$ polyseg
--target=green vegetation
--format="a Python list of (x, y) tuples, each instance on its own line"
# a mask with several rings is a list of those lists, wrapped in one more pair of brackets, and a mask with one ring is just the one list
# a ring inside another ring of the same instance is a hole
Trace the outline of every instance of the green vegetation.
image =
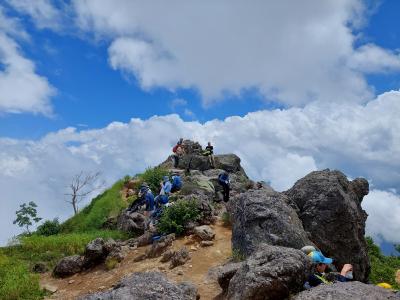
[(373, 242), (372, 238), (368, 237), (366, 239), (368, 246), (368, 252), (371, 263), (371, 272), (369, 278), (371, 282), (375, 284), (385, 282), (391, 284), (394, 289), (400, 289), (400, 285), (395, 282), (395, 274), (398, 269), (400, 269), (400, 257), (394, 256), (386, 256), (382, 254), (380, 248)]
[(184, 226), (190, 221), (196, 221), (200, 216), (200, 212), (197, 206), (196, 201), (192, 200), (177, 200), (173, 205), (165, 208), (160, 218), (159, 222), (157, 226), (159, 231), (166, 234), (173, 233), (180, 235), (184, 232)]
[(38, 235), (46, 236), (55, 235), (61, 232), (61, 226), (59, 222), (58, 218), (56, 218), (52, 220), (46, 220), (44, 223), (37, 227), (37, 229), (35, 233)]
[(232, 225), (230, 214), (227, 212), (223, 212), (222, 216), (221, 217), (222, 221), (224, 226), (229, 227), (233, 226)]
[(232, 252), (232, 258), (234, 261), (235, 262), (240, 262), (245, 260), (245, 255), (238, 249), (233, 249)]
[(146, 182), (149, 186), (153, 193), (157, 193), (160, 189), (160, 183), (162, 180), (163, 176), (169, 175), (168, 171), (165, 169), (161, 167), (157, 167), (153, 168), (147, 168), (145, 172), (137, 176), (140, 178), (141, 182)]
[(107, 190), (103, 193), (92, 200), (90, 204), (77, 214), (62, 224), (62, 232), (66, 233), (77, 232), (88, 232), (101, 229), (108, 218), (117, 216), (121, 210), (127, 207), (127, 203), (121, 198), (120, 192), (123, 186), (123, 179), (114, 184), (111, 188)]
[(41, 299), (44, 295), (43, 291), (39, 288), (39, 277), (36, 275), (30, 273), (26, 265), (20, 261), (15, 259), (10, 259), (4, 255), (0, 254), (0, 299), (7, 300), (15, 300), (19, 299), (32, 300)]
[(13, 221), (13, 224), (18, 224), (19, 227), (25, 227), (27, 233), (30, 233), (29, 228), (29, 226), (33, 225), (33, 222), (37, 223), (38, 222), (43, 218), (37, 217), (37, 211), (36, 209), (37, 205), (32, 201), (31, 200), (28, 204), (24, 203), (25, 204), (20, 205), (20, 209), (16, 212), (17, 219)]

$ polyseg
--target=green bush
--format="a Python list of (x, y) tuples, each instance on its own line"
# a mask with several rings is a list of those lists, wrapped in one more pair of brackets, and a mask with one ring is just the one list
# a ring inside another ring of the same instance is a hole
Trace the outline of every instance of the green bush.
[(139, 175), (139, 179), (140, 178), (142, 182), (146, 182), (147, 183), (154, 194), (157, 194), (160, 189), (160, 183), (162, 180), (163, 176), (169, 175), (168, 170), (167, 170), (161, 167), (156, 167), (154, 168), (149, 168), (143, 173)]
[(122, 209), (126, 208), (127, 204), (121, 197), (120, 192), (123, 186), (123, 181), (121, 180), (114, 184), (111, 188), (107, 190), (103, 193), (92, 200), (90, 204), (83, 209), (76, 215), (72, 217), (62, 224), (62, 233), (81, 232), (85, 232), (102, 229), (104, 224), (108, 218), (117, 216)]
[(174, 204), (170, 206), (165, 208), (160, 218), (159, 222), (157, 226), (159, 231), (166, 234), (173, 233), (180, 235), (184, 232), (184, 226), (190, 221), (196, 221), (200, 216), (200, 212), (198, 208), (197, 204), (195, 200), (177, 200)]
[(42, 299), (45, 293), (40, 289), (39, 282), (39, 276), (30, 273), (27, 266), (22, 262), (18, 260), (12, 259), (0, 254), (0, 299), (5, 300), (15, 300), (19, 299), (30, 300)]
[(221, 219), (222, 219), (223, 225), (227, 227), (231, 227), (232, 225), (230, 214), (227, 212), (223, 212)]
[(131, 180), (131, 176), (129, 175), (125, 175), (123, 179), (124, 184), (126, 184)]
[(38, 227), (35, 233), (38, 235), (47, 236), (54, 235), (60, 233), (61, 229), (61, 226), (58, 220), (58, 218), (56, 218), (52, 220), (47, 220), (42, 224), (39, 226)]
[(400, 288), (399, 284), (395, 283), (395, 274), (398, 269), (400, 269), (400, 257), (394, 256), (386, 256), (382, 254), (380, 248), (373, 242), (372, 238), (368, 237), (366, 239), (368, 247), (368, 252), (371, 264), (371, 272), (369, 278), (370, 281), (375, 284), (385, 282), (391, 284), (393, 288), (398, 289)]

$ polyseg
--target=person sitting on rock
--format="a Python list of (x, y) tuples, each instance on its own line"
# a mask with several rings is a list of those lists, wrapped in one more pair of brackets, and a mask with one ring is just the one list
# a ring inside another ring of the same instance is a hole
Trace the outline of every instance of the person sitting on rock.
[(328, 265), (333, 264), (333, 259), (325, 257), (320, 251), (311, 251), (308, 255), (311, 259), (313, 263), (313, 273), (309, 277), (305, 287), (313, 287), (317, 286), (321, 284), (330, 284), (336, 281), (344, 282), (351, 281), (353, 278), (352, 270), (353, 272), (353, 266), (350, 264), (345, 264), (342, 269), (340, 273), (330, 273), (332, 274), (325, 273), (327, 269)]
[(133, 202), (127, 210), (127, 211), (131, 212), (135, 212), (136, 211), (142, 206), (146, 203), (146, 213), (144, 214), (150, 214), (149, 212), (153, 211), (154, 209), (154, 196), (146, 182), (142, 183), (139, 189), (138, 198), (137, 200)]
[(174, 163), (173, 167), (176, 168), (178, 167), (180, 157), (184, 154), (183, 143), (183, 138), (180, 138), (180, 139), (177, 143), (173, 148), (172, 150), (173, 152), (172, 158), (173, 158)]
[(155, 199), (156, 208), (157, 207), (158, 207), (167, 203), (168, 203), (169, 197), (169, 195), (171, 192), (172, 185), (170, 181), (168, 176), (164, 176), (162, 182), (160, 182), (160, 184), (161, 188), (160, 193)]
[(208, 144), (203, 152), (203, 155), (208, 157), (209, 161), (210, 164), (212, 168), (215, 168), (215, 162), (213, 150), (213, 145), (212, 147), (211, 142), (208, 142)]
[(179, 191), (182, 187), (182, 180), (179, 174), (175, 173), (172, 176), (172, 184), (171, 193), (173, 193)]
[(229, 200), (230, 182), (228, 173), (224, 171), (225, 172), (220, 173), (218, 177), (218, 180), (219, 184), (223, 187), (223, 200), (224, 202), (228, 202)]

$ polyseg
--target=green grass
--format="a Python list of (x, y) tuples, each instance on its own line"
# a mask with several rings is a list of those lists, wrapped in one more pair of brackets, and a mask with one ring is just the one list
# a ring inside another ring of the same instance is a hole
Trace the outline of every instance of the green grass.
[(123, 180), (120, 180), (102, 194), (93, 199), (90, 204), (83, 209), (76, 215), (72, 217), (62, 224), (62, 232), (66, 233), (77, 232), (86, 232), (101, 229), (106, 220), (110, 217), (116, 217), (122, 209), (126, 208), (127, 204), (121, 197), (120, 192), (123, 186)]
[(371, 272), (369, 278), (372, 283), (376, 284), (384, 282), (391, 284), (394, 289), (400, 289), (400, 285), (395, 282), (395, 274), (398, 269), (400, 269), (400, 257), (394, 256), (386, 256), (382, 254), (380, 248), (374, 244), (371, 238), (367, 237), (368, 251), (369, 256), (371, 263)]
[(142, 182), (146, 182), (149, 186), (153, 193), (157, 194), (160, 189), (160, 182), (162, 181), (163, 177), (169, 175), (169, 172), (165, 169), (161, 167), (156, 167), (152, 168), (147, 168), (145, 172), (141, 174), (137, 175), (141, 181)]
[(0, 254), (0, 299), (5, 300), (15, 300), (19, 299), (30, 300), (42, 299), (45, 293), (40, 289), (39, 284), (39, 279), (38, 275), (31, 274), (29, 271), (27, 266), (22, 262), (18, 260), (10, 258)]

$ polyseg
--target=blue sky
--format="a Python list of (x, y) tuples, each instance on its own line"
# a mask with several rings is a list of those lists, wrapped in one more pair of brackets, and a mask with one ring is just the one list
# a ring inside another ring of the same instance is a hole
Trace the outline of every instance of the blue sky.
[[(164, 160), (177, 137), (184, 136), (204, 142), (211, 140), (219, 153), (234, 152), (240, 156), (247, 173), (254, 179), (267, 181), (277, 190), (286, 190), (298, 179), (313, 170), (327, 168), (340, 169), (350, 178), (361, 176), (369, 179), (371, 190), (363, 205), (370, 215), (366, 232), (387, 245), (399, 242), (400, 220), (394, 216), (400, 214), (400, 74), (400, 2), (394, 0), (372, 1), (350, 0), (304, 1), (255, 1), (251, 7), (245, 1), (195, 2), (185, 6), (178, 0), (153, 4), (144, 1), (48, 0), (0, 0), (0, 170), (0, 187), (9, 201), (2, 202), (0, 223), (8, 229), (0, 237), (0, 243), (18, 230), (10, 225), (10, 217), (24, 198), (31, 198), (38, 202), (42, 217), (66, 219), (71, 214), (61, 199), (66, 180), (83, 169), (102, 171), (108, 184), (128, 173), (133, 174)], [(387, 219), (391, 220), (387, 226), (377, 226)], [(20, 184), (28, 187), (19, 191)]]

